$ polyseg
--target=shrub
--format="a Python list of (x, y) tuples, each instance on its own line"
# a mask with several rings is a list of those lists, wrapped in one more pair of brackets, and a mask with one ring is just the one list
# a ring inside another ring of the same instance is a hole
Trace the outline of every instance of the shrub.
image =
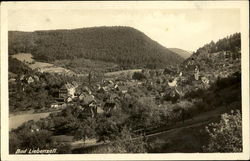
[[(108, 145), (102, 148), (103, 147), (95, 149), (90, 153), (146, 153), (147, 151), (147, 143), (145, 139), (141, 136), (133, 136), (133, 135), (126, 127), (124, 128), (123, 128), (118, 137), (112, 142)], [(132, 139), (135, 137), (137, 137), (136, 139)]]
[(146, 77), (143, 73), (139, 72), (134, 72), (133, 76), (132, 74), (132, 79), (138, 80), (142, 80), (147, 78)]
[(219, 123), (214, 123), (210, 124), (206, 127), (206, 131), (208, 134), (210, 138), (209, 139), (209, 143), (208, 145), (203, 147), (204, 152), (242, 152), (242, 119), (240, 111), (238, 109), (235, 113), (232, 109), (231, 114), (223, 114)]

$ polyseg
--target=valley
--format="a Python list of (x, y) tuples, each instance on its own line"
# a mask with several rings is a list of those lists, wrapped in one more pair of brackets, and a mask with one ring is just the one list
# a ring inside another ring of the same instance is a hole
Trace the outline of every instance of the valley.
[[(9, 118), (10, 126), (10, 152), (14, 154), (16, 147), (37, 146), (41, 148), (49, 147), (61, 149), (58, 153), (66, 154), (71, 153), (164, 153), (180, 152), (205, 152), (210, 145), (209, 139), (210, 135), (205, 129), (213, 124), (218, 124), (226, 118), (221, 116), (234, 117), (241, 109), (241, 63), (240, 34), (236, 33), (215, 43), (206, 44), (191, 55), (187, 56), (188, 53), (182, 50), (177, 51), (184, 53), (183, 57), (158, 44), (139, 31), (130, 28), (122, 27), (112, 28), (103, 27), (99, 28), (76, 29), (71, 31), (39, 31), (28, 33), (19, 33), (11, 32), (10, 36), (17, 39), (10, 39), (9, 70), (9, 110), (11, 114)], [(107, 42), (97, 41), (96, 35), (109, 38)], [(134, 36), (133, 42), (123, 45), (130, 40), (126, 35)], [(20, 40), (25, 40), (23, 44), (18, 44)], [(106, 32), (110, 33), (111, 37), (107, 36)], [(116, 37), (120, 37), (124, 41), (121, 41)], [(27, 111), (34, 111), (28, 115)], [(79, 39), (85, 43), (79, 43)]]

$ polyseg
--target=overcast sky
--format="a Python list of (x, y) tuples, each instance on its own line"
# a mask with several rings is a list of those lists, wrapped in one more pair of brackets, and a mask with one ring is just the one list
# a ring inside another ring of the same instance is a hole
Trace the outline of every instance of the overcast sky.
[(63, 10), (17, 10), (12, 10), (8, 12), (8, 30), (29, 31), (39, 30), (60, 29), (69, 29), (99, 26), (128, 26), (133, 27), (143, 32), (150, 37), (166, 47), (179, 48), (190, 51), (194, 51), (205, 44), (213, 40), (215, 41), (226, 36), (240, 31), (240, 10), (234, 9), (176, 9), (175, 10), (169, 9), (125, 9), (105, 9)]

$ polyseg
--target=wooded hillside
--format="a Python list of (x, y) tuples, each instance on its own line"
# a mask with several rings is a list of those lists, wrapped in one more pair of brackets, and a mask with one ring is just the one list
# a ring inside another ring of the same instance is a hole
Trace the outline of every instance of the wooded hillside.
[(237, 33), (233, 34), (224, 38), (220, 39), (215, 43), (216, 42), (212, 41), (208, 44), (206, 44), (202, 47), (197, 50), (195, 54), (198, 54), (204, 51), (206, 51), (208, 53), (213, 53), (221, 51), (227, 51), (236, 52), (240, 50), (241, 48), (241, 37), (240, 33)]
[(57, 30), (45, 31), (25, 32), (9, 31), (9, 54), (24, 52), (32, 53), (35, 59), (42, 61), (52, 61), (65, 59), (82, 58), (111, 62), (119, 64), (123, 68), (133, 68), (140, 67), (155, 68), (164, 67), (167, 65), (174, 65), (183, 61), (183, 58), (164, 47), (141, 32), (131, 27), (94, 27), (90, 28), (86, 28), (70, 30)]

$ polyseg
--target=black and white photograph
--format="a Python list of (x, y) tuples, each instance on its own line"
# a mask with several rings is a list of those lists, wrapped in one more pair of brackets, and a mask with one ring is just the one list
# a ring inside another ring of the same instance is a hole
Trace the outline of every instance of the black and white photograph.
[[(189, 159), (194, 159), (191, 153), (215, 159), (217, 153), (221, 159), (226, 156), (236, 156), (226, 159), (242, 159), (249, 158), (249, 46), (249, 33), (248, 12), (249, 8), (247, 1), (225, 1), (217, 2), (209, 1), (173, 2), (153, 1), (93, 2), (4, 2), (1, 9), (1, 34), (1, 71), (1, 155), (8, 160), (12, 157), (31, 157), (35, 160), (43, 155), (52, 160), (54, 155), (66, 159), (70, 156), (80, 156), (85, 160), (84, 156), (98, 156), (103, 159), (99, 154), (112, 155), (114, 159), (121, 154), (133, 154), (130, 158), (139, 154), (145, 154), (146, 160), (158, 157), (165, 159), (171, 154), (183, 156), (188, 155)], [(124, 160), (128, 159), (126, 155), (122, 155)]]

